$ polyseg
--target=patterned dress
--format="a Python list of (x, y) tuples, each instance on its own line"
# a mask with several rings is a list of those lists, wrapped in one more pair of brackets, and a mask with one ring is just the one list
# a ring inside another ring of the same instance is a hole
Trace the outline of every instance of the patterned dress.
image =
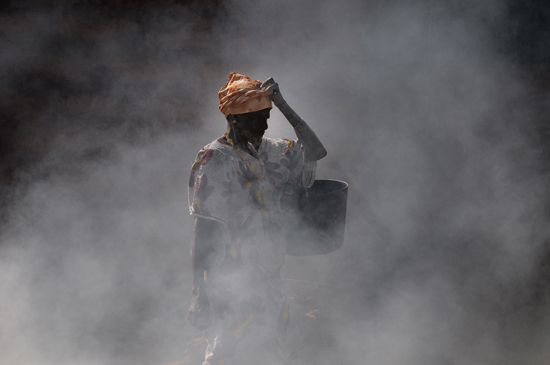
[[(222, 228), (221, 242), (209, 256), (207, 266), (209, 270), (204, 273), (206, 290), (213, 315), (213, 324), (204, 364), (228, 364), (237, 352), (237, 345), (242, 342), (238, 352), (269, 352), (284, 363), (291, 354), (290, 346), (285, 345), (288, 340), (289, 313), (287, 300), (279, 272), (285, 260), (285, 244), (279, 201), (285, 190), (292, 186), (310, 187), (314, 180), (316, 162), (304, 164), (304, 147), (298, 140), (273, 139), (264, 137), (260, 147), (254, 156), (222, 137), (202, 148), (192, 166), (189, 184), (189, 208), (192, 215), (218, 222)], [(254, 346), (254, 349), (240, 349), (244, 346)]]

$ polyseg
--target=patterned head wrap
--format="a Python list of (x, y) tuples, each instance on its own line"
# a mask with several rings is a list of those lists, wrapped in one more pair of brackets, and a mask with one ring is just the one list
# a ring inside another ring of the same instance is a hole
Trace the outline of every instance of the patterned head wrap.
[(226, 118), (228, 114), (234, 114), (232, 115), (247, 113), (261, 110), (267, 108), (272, 108), (271, 101), (267, 95), (266, 91), (260, 87), (260, 81), (256, 80), (252, 81), (249, 77), (233, 72), (229, 75), (227, 83), (220, 89), (218, 94), (219, 98), (219, 108)]

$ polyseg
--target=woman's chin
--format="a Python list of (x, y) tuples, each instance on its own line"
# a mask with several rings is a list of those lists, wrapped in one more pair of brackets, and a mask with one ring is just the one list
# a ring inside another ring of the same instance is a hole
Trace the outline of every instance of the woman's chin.
[(259, 140), (263, 138), (261, 137), (263, 137), (265, 133), (254, 133), (256, 134), (251, 134), (250, 137), (251, 140)]

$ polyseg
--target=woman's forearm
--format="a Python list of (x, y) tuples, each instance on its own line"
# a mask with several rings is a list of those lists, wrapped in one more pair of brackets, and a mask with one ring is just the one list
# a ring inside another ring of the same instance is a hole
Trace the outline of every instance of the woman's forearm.
[(298, 138), (306, 148), (306, 162), (311, 162), (319, 160), (326, 156), (327, 152), (320, 140), (306, 122), (289, 106), (287, 102), (283, 99), (278, 106), (279, 109), (293, 127)]
[(320, 140), (313, 131), (301, 117), (291, 108), (283, 97), (280, 91), (279, 86), (272, 78), (268, 78), (261, 86), (267, 93), (269, 97), (293, 127), (298, 138), (304, 146), (305, 150), (305, 162), (313, 162), (321, 159), (326, 156), (327, 152)]
[(192, 238), (191, 251), (193, 278), (193, 294), (198, 294), (198, 289), (203, 285), (205, 272), (208, 271), (207, 262), (208, 256), (213, 252), (216, 238), (216, 234), (218, 231), (217, 222), (201, 218), (195, 218), (194, 232)]

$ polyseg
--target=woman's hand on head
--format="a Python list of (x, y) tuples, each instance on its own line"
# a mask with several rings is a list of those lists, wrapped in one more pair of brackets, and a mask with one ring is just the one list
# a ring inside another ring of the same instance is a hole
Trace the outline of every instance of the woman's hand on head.
[(274, 78), (269, 78), (261, 84), (261, 87), (264, 88), (268, 95), (268, 96), (277, 107), (281, 107), (280, 106), (284, 101), (284, 99), (280, 91), (279, 85), (272, 79)]

